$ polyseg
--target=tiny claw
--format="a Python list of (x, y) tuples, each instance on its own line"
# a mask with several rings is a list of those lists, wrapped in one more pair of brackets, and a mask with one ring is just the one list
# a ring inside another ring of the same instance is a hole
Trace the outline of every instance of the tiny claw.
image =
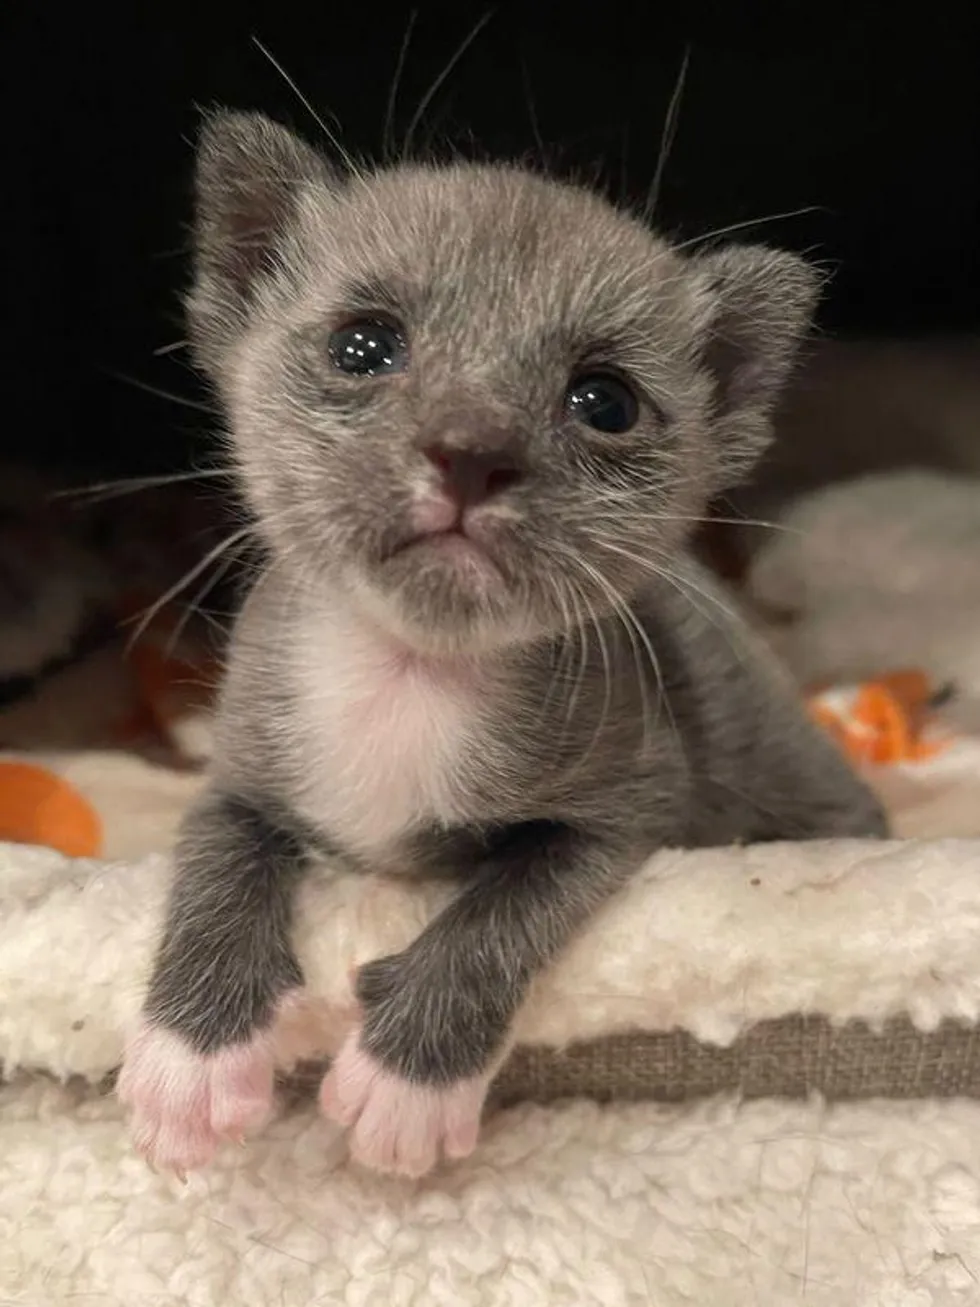
[(180, 1168), (175, 1168), (173, 1173), (181, 1185), (186, 1186), (188, 1183), (188, 1178), (186, 1172)]

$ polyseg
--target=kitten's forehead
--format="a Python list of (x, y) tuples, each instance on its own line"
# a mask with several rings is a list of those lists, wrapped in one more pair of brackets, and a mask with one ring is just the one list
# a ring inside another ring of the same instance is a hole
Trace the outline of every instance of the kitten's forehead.
[(343, 259), (346, 285), (354, 289), (375, 288), (408, 307), (458, 308), (462, 298), (480, 306), (481, 319), (537, 316), (543, 321), (559, 321), (572, 329), (580, 323), (594, 330), (614, 330), (626, 319), (646, 314), (659, 300), (670, 303), (683, 298), (682, 260), (642, 225), (591, 192), (512, 168), (461, 166), (450, 168), (403, 167), (387, 170), (351, 184), (332, 213), (323, 215), (325, 245)]

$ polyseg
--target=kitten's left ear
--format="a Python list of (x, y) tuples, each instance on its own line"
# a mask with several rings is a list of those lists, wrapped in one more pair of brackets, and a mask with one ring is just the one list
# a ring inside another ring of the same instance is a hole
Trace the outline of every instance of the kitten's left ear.
[(798, 256), (761, 246), (734, 246), (693, 257), (691, 263), (699, 288), (704, 317), (698, 347), (700, 364), (710, 373), (716, 388), (715, 413), (724, 447), (720, 452), (732, 470), (740, 471), (759, 454), (770, 439), (770, 415), (808, 329), (823, 281), (817, 271)]
[(217, 111), (205, 118), (198, 142), (195, 180), (194, 283), (186, 304), (191, 340), (198, 362), (209, 372), (220, 366), (225, 353), (247, 323), (255, 292), (264, 278), (287, 271), (283, 257), (305, 194), (317, 188), (326, 191), (339, 183), (324, 159), (311, 147), (283, 127), (260, 114)]

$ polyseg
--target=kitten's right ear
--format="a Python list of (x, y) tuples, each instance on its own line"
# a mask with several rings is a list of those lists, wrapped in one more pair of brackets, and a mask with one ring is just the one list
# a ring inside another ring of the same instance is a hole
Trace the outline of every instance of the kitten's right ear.
[(190, 337), (196, 360), (207, 371), (211, 371), (246, 325), (253, 294), (260, 279), (277, 267), (277, 256), (297, 214), (302, 195), (309, 187), (336, 185), (336, 180), (324, 159), (291, 132), (260, 114), (218, 111), (205, 118), (198, 141), (195, 178), (194, 281), (186, 306)]

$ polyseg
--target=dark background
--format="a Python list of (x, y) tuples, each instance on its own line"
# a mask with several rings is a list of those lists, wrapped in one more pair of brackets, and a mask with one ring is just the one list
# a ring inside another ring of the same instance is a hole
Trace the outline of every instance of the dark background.
[[(805, 208), (810, 211), (738, 230), (739, 238), (762, 237), (811, 254), (835, 272), (821, 324), (832, 333), (901, 335), (976, 329), (980, 323), (980, 47), (973, 4), (928, 6), (903, 26), (887, 5), (753, 7), (734, 1), (716, 6), (591, 5), (578, 19), (573, 5), (496, 9), (431, 101), (416, 137), (418, 144), (492, 156), (542, 155), (559, 171), (584, 170), (613, 195), (643, 203), (655, 171), (665, 114), (687, 46), (690, 64), (658, 208), (658, 224), (685, 237)], [(397, 4), (206, 4), (198, 5), (160, 4), (150, 16), (126, 16), (124, 7), (76, 6), (64, 17), (41, 5), (8, 8), (3, 20), (6, 95), (4, 188), (8, 388), (3, 451), (43, 460), (67, 455), (90, 468), (139, 471), (171, 467), (207, 449), (208, 416), (127, 385), (114, 372), (190, 399), (203, 397), (180, 352), (154, 354), (181, 337), (178, 296), (185, 277), (191, 145), (200, 104), (261, 108), (322, 141), (317, 125), (250, 38), (258, 35), (351, 150), (379, 154), (389, 91), (412, 6)], [(412, 32), (393, 116), (397, 142), (429, 87), (484, 10), (422, 4)]]

